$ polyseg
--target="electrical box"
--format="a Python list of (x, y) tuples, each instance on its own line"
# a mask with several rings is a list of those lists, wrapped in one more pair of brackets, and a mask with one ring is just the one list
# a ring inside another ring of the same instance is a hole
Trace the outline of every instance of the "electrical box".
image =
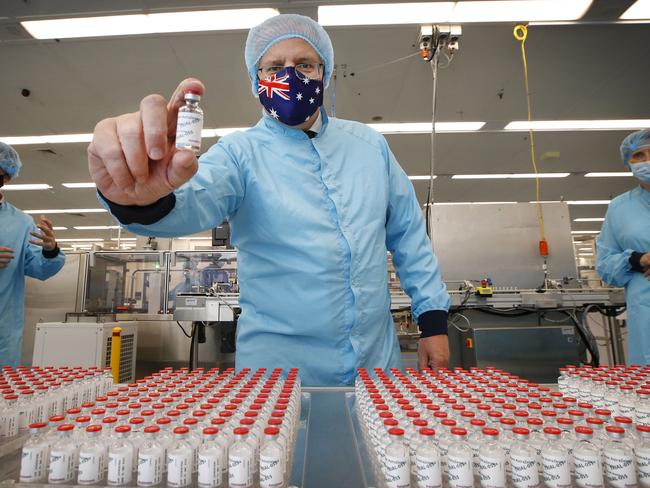
[(35, 342), (32, 362), (33, 366), (80, 366), (87, 367), (94, 366), (102, 368), (110, 367), (110, 361), (113, 327), (118, 326), (122, 329), (121, 338), (121, 345), (119, 383), (129, 383), (135, 381), (135, 373), (137, 342), (137, 322), (89, 323), (64, 322), (52, 322), (36, 324)]
[(451, 366), (467, 368), (474, 367), (484, 368), (490, 366), (505, 370), (537, 383), (555, 383), (559, 375), (559, 368), (570, 364), (579, 365), (578, 340), (573, 326), (514, 326), (512, 327), (500, 327), (470, 328), (460, 331), (454, 327), (449, 327), (449, 338), (451, 353)]

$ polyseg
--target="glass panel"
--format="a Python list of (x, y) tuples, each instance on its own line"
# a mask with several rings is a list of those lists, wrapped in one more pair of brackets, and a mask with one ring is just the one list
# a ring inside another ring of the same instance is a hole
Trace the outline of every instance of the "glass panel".
[(164, 302), (164, 281), (166, 265), (167, 253), (151, 251), (153, 252), (100, 252), (94, 253), (94, 259), (89, 260), (85, 302), (85, 311), (90, 312), (136, 313), (162, 313)]
[(175, 307), (175, 298), (178, 293), (214, 294), (227, 295), (239, 292), (237, 277), (237, 253), (233, 251), (176, 251), (172, 253), (169, 274), (168, 310), (172, 312)]

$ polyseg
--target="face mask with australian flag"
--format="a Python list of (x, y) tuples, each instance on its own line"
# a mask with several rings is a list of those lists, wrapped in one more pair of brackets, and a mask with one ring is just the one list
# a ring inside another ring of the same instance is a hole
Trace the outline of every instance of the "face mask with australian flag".
[(260, 101), (270, 116), (288, 126), (295, 126), (306, 122), (323, 103), (323, 81), (309, 78), (297, 72), (294, 67), (286, 67), (278, 72), (270, 75), (263, 80), (258, 81), (259, 88), (258, 93)]

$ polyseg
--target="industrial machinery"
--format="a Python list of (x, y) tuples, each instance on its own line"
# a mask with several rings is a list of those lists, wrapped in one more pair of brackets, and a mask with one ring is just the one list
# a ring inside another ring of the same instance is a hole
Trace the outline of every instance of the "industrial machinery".
[(88, 367), (93, 366), (101, 368), (110, 367), (112, 335), (112, 327), (119, 326), (122, 330), (122, 341), (120, 359), (120, 370), (119, 379), (120, 383), (128, 383), (135, 380), (136, 355), (138, 338), (136, 322), (114, 322), (102, 323), (80, 322), (37, 323), (32, 364), (36, 366), (64, 366), (68, 365)]

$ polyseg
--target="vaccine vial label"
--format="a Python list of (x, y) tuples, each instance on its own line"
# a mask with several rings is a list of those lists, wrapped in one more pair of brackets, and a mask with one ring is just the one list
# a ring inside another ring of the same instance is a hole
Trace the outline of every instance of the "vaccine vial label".
[(103, 476), (103, 463), (102, 454), (99, 452), (88, 452), (80, 451), (79, 455), (78, 478), (78, 484), (90, 484), (100, 482)]
[(479, 470), (481, 485), (485, 488), (505, 488), (506, 482), (505, 463), (505, 459), (500, 459), (479, 455)]
[(47, 476), (48, 450), (47, 445), (40, 445), (42, 446), (26, 447), (23, 448), (22, 453), (20, 475), (20, 482), (44, 482)]
[(636, 458), (636, 462), (638, 477), (638, 481), (641, 487), (645, 488), (650, 487), (650, 451), (645, 449), (635, 449)]
[(203, 114), (196, 112), (179, 110), (177, 120), (176, 147), (179, 148), (192, 149), (197, 151), (200, 150), (201, 142), (201, 134), (203, 127)]
[(229, 479), (230, 487), (237, 488), (248, 488), (252, 483), (252, 471), (250, 465), (251, 461), (249, 457), (230, 455), (228, 463), (229, 469)]
[(515, 488), (531, 488), (539, 486), (539, 476), (537, 460), (535, 458), (511, 454), (510, 459), (512, 474), (512, 482)]
[(74, 451), (52, 451), (50, 455), (48, 483), (65, 483), (70, 482), (74, 479), (75, 469)]
[(130, 483), (132, 478), (133, 458), (132, 454), (129, 452), (115, 452), (109, 453), (108, 462), (107, 483), (110, 485), (122, 485)]
[(260, 455), (260, 488), (277, 488), (283, 486), (284, 480), (284, 467), (281, 459), (276, 456), (264, 456)]
[(439, 458), (416, 456), (415, 470), (417, 483), (417, 488), (442, 488), (442, 471)]
[(603, 457), (608, 485), (614, 488), (628, 488), (631, 486), (635, 486), (637, 482), (635, 468), (635, 460), (630, 456), (621, 455), (605, 451)]
[(581, 488), (595, 488), (604, 487), (604, 482), (602, 472), (602, 465), (599, 457), (586, 453), (574, 452), (573, 460), (574, 464), (576, 484)]
[(473, 488), (473, 477), (472, 462), (471, 458), (463, 458), (447, 455), (447, 462), (449, 485), (453, 488)]
[(164, 460), (162, 450), (158, 453), (140, 453), (138, 457), (137, 478), (137, 486), (151, 486), (159, 484), (162, 479), (162, 475)]
[(168, 473), (168, 485), (175, 488), (187, 486), (191, 483), (192, 467), (192, 453), (189, 452), (185, 454), (168, 454), (168, 461), (167, 465)]
[(548, 488), (570, 488), (571, 484), (571, 476), (569, 463), (567, 456), (560, 456), (542, 453), (542, 460), (544, 480)]
[(198, 460), (198, 485), (203, 488), (214, 488), (220, 485), (222, 480), (222, 467), (220, 466), (219, 457), (212, 455), (206, 455), (200, 454)]

